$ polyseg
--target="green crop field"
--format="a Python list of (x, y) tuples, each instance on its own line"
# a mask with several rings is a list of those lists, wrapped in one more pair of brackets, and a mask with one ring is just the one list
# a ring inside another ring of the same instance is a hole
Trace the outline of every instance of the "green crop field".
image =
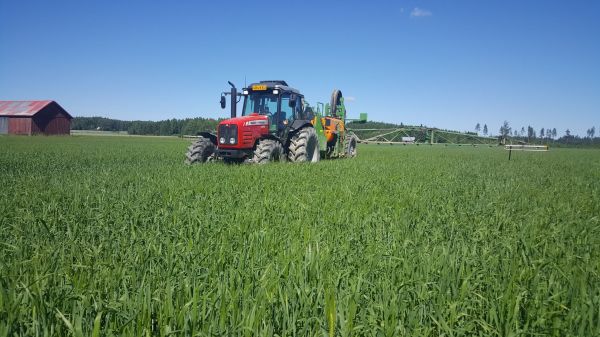
[(175, 138), (79, 136), (67, 137), (4, 137), (0, 137), (0, 336), (335, 336), (539, 336), (600, 336), (600, 150), (553, 149), (546, 153), (516, 152), (510, 162), (506, 151), (496, 148), (362, 145), (356, 159), (323, 161), (317, 164), (226, 165), (218, 163), (191, 167), (182, 164), (188, 141)]

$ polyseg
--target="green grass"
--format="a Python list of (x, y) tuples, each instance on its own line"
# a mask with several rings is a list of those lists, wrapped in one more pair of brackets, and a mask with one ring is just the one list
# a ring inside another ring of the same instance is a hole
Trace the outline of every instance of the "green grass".
[(435, 336), (600, 335), (600, 150), (555, 150), (545, 153), (516, 152), (509, 163), (506, 151), (496, 148), (405, 146), (361, 146), (356, 159), (324, 161), (314, 165), (274, 164), (265, 166), (212, 164), (192, 167), (182, 164), (188, 141), (174, 138), (77, 136), (73, 137), (0, 137), (0, 336), (164, 336), (168, 335), (207, 336), (304, 335), (317, 336)]

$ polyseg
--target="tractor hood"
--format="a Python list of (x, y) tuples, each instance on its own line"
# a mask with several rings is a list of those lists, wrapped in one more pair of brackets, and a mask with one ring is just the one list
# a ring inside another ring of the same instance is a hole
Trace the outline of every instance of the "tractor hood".
[[(228, 124), (234, 124), (240, 126), (252, 126), (252, 124), (257, 125), (264, 123), (263, 125), (268, 125), (268, 116), (264, 115), (254, 114), (253, 114), (246, 116), (242, 116), (234, 118), (226, 119), (220, 122), (219, 125)], [(263, 123), (257, 123), (253, 121), (266, 121), (266, 123), (262, 122)], [(248, 122), (253, 122), (251, 123)]]

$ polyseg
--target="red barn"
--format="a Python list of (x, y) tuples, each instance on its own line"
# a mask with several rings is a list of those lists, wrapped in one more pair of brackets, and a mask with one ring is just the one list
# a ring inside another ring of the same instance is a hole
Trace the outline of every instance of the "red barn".
[(0, 134), (9, 134), (32, 135), (36, 134), (53, 135), (66, 135), (70, 134), (70, 124), (72, 116), (67, 112), (56, 102), (48, 100), (42, 101), (0, 101)]

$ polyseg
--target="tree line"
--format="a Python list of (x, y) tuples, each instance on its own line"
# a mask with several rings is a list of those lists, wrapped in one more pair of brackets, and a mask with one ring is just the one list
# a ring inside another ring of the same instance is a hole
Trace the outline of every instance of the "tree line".
[[(504, 121), (499, 130), (499, 139), (506, 141), (511, 140), (525, 143), (540, 144), (548, 142), (569, 145), (600, 145), (600, 137), (596, 137), (596, 128), (593, 126), (586, 130), (586, 137), (581, 137), (577, 135), (572, 135), (571, 130), (567, 128), (562, 136), (559, 133), (555, 127), (550, 128), (540, 128), (539, 131), (529, 125), (526, 127), (522, 126), (520, 129), (511, 127), (509, 121)], [(480, 123), (476, 123), (475, 130), (478, 134), (481, 130), (486, 137), (489, 131), (487, 124), (484, 123), (483, 130)]]
[[(71, 129), (78, 130), (123, 131), (133, 135), (155, 135), (168, 136), (195, 135), (203, 131), (215, 131), (218, 124), (222, 119), (204, 118), (200, 117), (181, 119), (172, 119), (157, 121), (126, 121), (102, 117), (74, 117), (71, 123)], [(593, 126), (587, 130), (586, 137), (574, 136), (569, 129), (565, 130), (563, 135), (559, 135), (557, 128), (541, 128), (537, 130), (530, 126), (518, 128), (511, 127), (509, 121), (504, 121), (499, 130), (498, 138), (500, 142), (510, 141), (537, 144), (549, 143), (571, 145), (587, 145), (600, 146), (600, 137), (596, 137), (596, 128)], [(409, 125), (369, 121), (361, 124), (351, 123), (350, 127), (356, 130), (363, 129), (373, 129), (405, 127), (418, 127)], [(485, 136), (492, 136), (488, 125), (477, 123), (473, 132), (466, 132), (466, 134), (476, 135), (481, 133)], [(458, 132), (451, 130), (438, 129), (442, 131)], [(419, 127), (428, 128), (421, 124)]]
[(203, 118), (202, 117), (182, 119), (173, 119), (157, 121), (125, 121), (101, 117), (74, 117), (71, 123), (71, 129), (76, 130), (120, 131), (124, 131), (133, 135), (155, 135), (168, 136), (175, 135), (179, 136), (184, 135), (195, 135), (203, 131), (215, 131), (217, 126), (221, 119)]

